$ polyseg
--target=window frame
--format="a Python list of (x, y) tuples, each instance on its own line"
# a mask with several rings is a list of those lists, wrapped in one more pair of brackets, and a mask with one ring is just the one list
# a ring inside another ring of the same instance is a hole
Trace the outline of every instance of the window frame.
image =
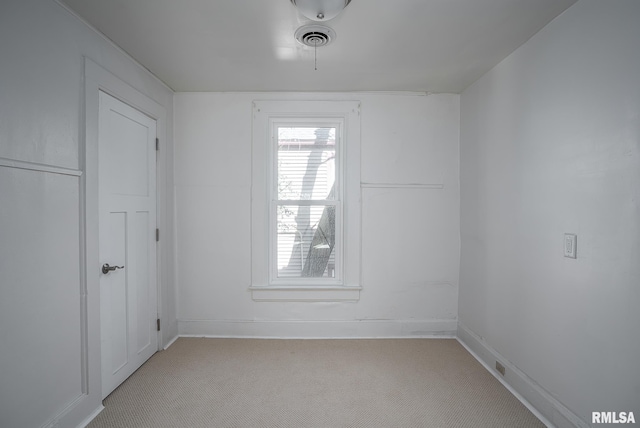
[[(360, 103), (356, 101), (295, 101), (253, 101), (253, 108), (251, 215), (251, 267), (252, 271), (250, 291), (254, 301), (354, 301), (360, 298), (360, 220)], [(336, 278), (277, 278), (277, 258), (275, 253), (277, 193), (276, 183), (277, 177), (277, 125), (289, 125), (294, 124), (318, 126), (340, 124), (341, 132), (336, 131), (336, 182), (340, 189), (340, 198), (336, 202), (336, 216), (341, 216), (340, 231), (336, 230), (336, 245), (342, 250), (334, 255), (340, 260), (340, 271), (336, 265)]]

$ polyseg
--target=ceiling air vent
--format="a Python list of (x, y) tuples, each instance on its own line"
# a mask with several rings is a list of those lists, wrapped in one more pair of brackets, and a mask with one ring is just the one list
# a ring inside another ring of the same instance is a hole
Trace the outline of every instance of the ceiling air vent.
[(321, 25), (306, 25), (299, 28), (295, 33), (295, 37), (298, 42), (310, 47), (320, 47), (325, 46), (332, 42), (336, 37), (335, 31), (328, 27)]

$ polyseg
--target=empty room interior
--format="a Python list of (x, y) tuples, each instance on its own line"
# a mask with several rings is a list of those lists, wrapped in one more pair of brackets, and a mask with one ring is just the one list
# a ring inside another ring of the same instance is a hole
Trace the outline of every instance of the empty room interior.
[[(0, 0), (0, 426), (8, 428), (110, 426), (497, 426), (519, 426), (509, 418), (516, 409), (537, 424), (561, 428), (640, 423), (640, 0), (398, 0), (394, 1), (268, 0)], [(175, 421), (140, 403), (120, 422), (110, 422), (118, 403), (153, 392), (176, 397), (167, 406)], [(218, 386), (259, 392), (240, 401)], [(186, 392), (176, 373), (192, 377), (197, 392)], [(509, 401), (492, 411), (493, 393)]]

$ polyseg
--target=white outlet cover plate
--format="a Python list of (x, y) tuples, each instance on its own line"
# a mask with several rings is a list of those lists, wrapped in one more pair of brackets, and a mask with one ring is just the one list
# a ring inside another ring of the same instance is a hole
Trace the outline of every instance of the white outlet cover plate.
[(564, 235), (564, 256), (570, 258), (577, 258), (576, 256), (577, 234), (568, 234), (568, 233)]

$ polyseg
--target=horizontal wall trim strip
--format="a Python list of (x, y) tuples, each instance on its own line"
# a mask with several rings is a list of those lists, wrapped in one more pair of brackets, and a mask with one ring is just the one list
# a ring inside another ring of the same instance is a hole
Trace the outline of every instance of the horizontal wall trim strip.
[[(547, 426), (561, 428), (586, 428), (590, 426), (556, 399), (548, 392), (527, 375), (490, 346), (480, 337), (460, 322), (457, 333), (458, 341), (495, 377), (508, 389)], [(504, 377), (494, 369), (496, 360), (506, 368)]]
[(378, 338), (455, 338), (457, 323), (456, 319), (410, 320), (195, 320), (183, 319), (178, 321), (179, 336), (246, 338), (334, 339)]
[(399, 183), (369, 183), (361, 182), (361, 188), (374, 188), (372, 189), (381, 188), (386, 188), (409, 189), (431, 189), (440, 190), (444, 189), (444, 184), (440, 184), (434, 183), (435, 184), (419, 183), (409, 183), (405, 184)]
[(78, 177), (82, 175), (82, 171), (74, 169), (70, 169), (51, 165), (9, 159), (0, 157), (0, 166), (4, 167), (50, 173), (73, 176), (77, 176)]

